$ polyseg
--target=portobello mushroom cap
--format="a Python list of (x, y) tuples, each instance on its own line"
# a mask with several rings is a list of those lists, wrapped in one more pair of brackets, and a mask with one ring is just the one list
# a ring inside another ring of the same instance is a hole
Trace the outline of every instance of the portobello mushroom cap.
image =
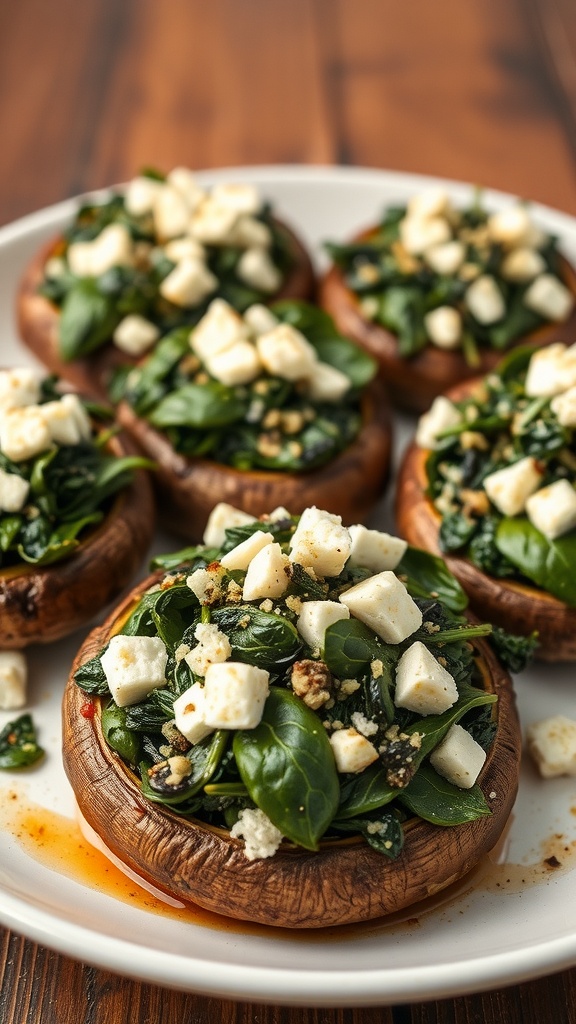
[[(362, 313), (358, 297), (347, 285), (341, 269), (334, 264), (318, 284), (318, 303), (333, 319), (338, 330), (364, 348), (379, 362), (382, 375), (388, 387), (391, 400), (398, 407), (415, 412), (424, 412), (429, 408), (434, 398), (466, 379), (490, 372), (502, 358), (503, 351), (479, 346), (479, 364), (473, 368), (467, 363), (461, 351), (440, 349), (431, 343), (415, 355), (405, 359), (399, 354), (397, 337), (384, 327), (367, 319)], [(576, 305), (568, 319), (560, 323), (548, 323), (515, 342), (513, 347), (520, 345), (542, 347), (558, 342), (572, 343), (576, 330)], [(564, 257), (558, 256), (559, 276), (567, 288), (576, 296), (576, 271)], [(358, 235), (359, 239), (369, 237), (371, 230)]]
[[(60, 249), (63, 239), (61, 235), (42, 249), (30, 263), (24, 273), (18, 289), (16, 308), (19, 333), (24, 343), (49, 370), (72, 383), (80, 390), (107, 400), (108, 383), (115, 369), (122, 365), (137, 361), (116, 347), (111, 341), (87, 356), (71, 361), (63, 360), (60, 354), (59, 333), (60, 311), (54, 303), (40, 294), (38, 290), (44, 278), (44, 267), (48, 258)], [(275, 222), (287, 238), (294, 260), (293, 265), (279, 291), (268, 302), (284, 299), (312, 299), (315, 288), (315, 274), (309, 255), (302, 243), (288, 226), (281, 221)]]
[(211, 509), (219, 502), (224, 501), (257, 517), (277, 506), (289, 508), (294, 515), (313, 505), (330, 509), (348, 524), (361, 521), (371, 512), (382, 495), (390, 473), (392, 433), (387, 396), (382, 383), (376, 379), (366, 389), (361, 399), (362, 425), (357, 438), (333, 459), (324, 465), (301, 472), (257, 470), (240, 470), (208, 459), (187, 457), (177, 453), (166, 436), (137, 415), (126, 402), (121, 402), (116, 411), (118, 420), (145, 453), (158, 463), (154, 478), (158, 499), (158, 513), (164, 525), (182, 537), (192, 540), (201, 539)]
[[(442, 552), (439, 543), (441, 516), (426, 493), (427, 488), (426, 461), (430, 452), (413, 443), (406, 452), (398, 476), (395, 507), (397, 527), (400, 534), (412, 544), (441, 556), (467, 593), (472, 610), (484, 621), (492, 622), (515, 634), (528, 635), (537, 630), (539, 641), (535, 656), (544, 661), (576, 660), (576, 611), (557, 598), (534, 586), (486, 574), (464, 557)], [(479, 382), (479, 377), (448, 390), (447, 395), (454, 402), (462, 401)]]
[[(130, 485), (115, 496), (111, 508), (97, 527), (87, 530), (76, 549), (68, 558), (50, 565), (36, 566), (24, 563), (0, 570), (0, 648), (23, 648), (34, 643), (47, 643), (62, 638), (88, 623), (130, 583), (145, 557), (153, 536), (155, 514), (152, 488), (146, 471), (137, 470)], [(108, 441), (107, 449), (119, 457), (135, 452), (133, 446), (118, 435)]]
[[(125, 619), (139, 595), (162, 576), (159, 572), (138, 586), (105, 623), (90, 634), (77, 655), (63, 698), (63, 763), (82, 814), (111, 852), (139, 875), (173, 896), (226, 916), (284, 928), (318, 928), (365, 921), (394, 913), (420, 900), (433, 896), (465, 875), (496, 844), (505, 827), (517, 792), (521, 737), (511, 680), (485, 641), (474, 641), (486, 689), (498, 695), (494, 708), (497, 730), (479, 781), (491, 807), (492, 814), (455, 827), (441, 827), (413, 818), (404, 823), (405, 845), (397, 860), (388, 860), (359, 838), (323, 841), (318, 852), (310, 852), (284, 842), (272, 858), (250, 861), (245, 857), (243, 844), (224, 831), (192, 819), (179, 818), (161, 805), (145, 801), (136, 776), (103, 739), (99, 698), (87, 697), (74, 682), (74, 671), (97, 654)], [(87, 699), (94, 701), (94, 716), (85, 717)]]

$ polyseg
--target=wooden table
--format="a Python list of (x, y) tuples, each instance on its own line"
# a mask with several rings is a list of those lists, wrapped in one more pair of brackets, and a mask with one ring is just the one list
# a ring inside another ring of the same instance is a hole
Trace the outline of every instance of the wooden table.
[[(162, 0), (23, 0), (0, 6), (0, 223), (87, 189), (126, 179), (142, 165), (208, 167), (260, 163), (346, 163), (433, 174), (481, 183), (525, 196), (576, 214), (576, 12), (569, 0), (409, 0)], [(540, 1024), (576, 1021), (576, 970), (500, 991), (426, 1004), (374, 1009), (318, 1010), (255, 1006), (187, 995), (123, 979), (48, 951), (17, 935), (0, 930), (0, 1020), (5, 1024), (150, 1024), (185, 1024), (203, 1020), (298, 1024), (340, 1022), (410, 1024), (536, 1021)]]

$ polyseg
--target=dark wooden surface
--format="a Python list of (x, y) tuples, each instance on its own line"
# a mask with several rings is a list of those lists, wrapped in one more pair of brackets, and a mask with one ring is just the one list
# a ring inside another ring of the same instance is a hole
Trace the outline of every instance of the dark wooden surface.
[[(576, 214), (576, 12), (572, 0), (333, 0), (46, 0), (8, 0), (0, 6), (0, 224), (78, 192), (128, 178), (142, 165), (207, 167), (263, 163), (348, 163), (440, 175), (504, 189)], [(0, 929), (0, 1021), (4, 1024), (193, 1024), (203, 1021), (273, 1024), (485, 1024), (530, 1022), (562, 1024), (576, 1020), (576, 970), (499, 991), (425, 1004), (390, 1008), (309, 1010), (223, 1002), (134, 983), (58, 955)]]

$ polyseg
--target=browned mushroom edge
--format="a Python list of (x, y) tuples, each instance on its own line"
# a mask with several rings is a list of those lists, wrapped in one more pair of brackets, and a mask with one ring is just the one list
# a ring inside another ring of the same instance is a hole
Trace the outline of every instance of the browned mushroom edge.
[[(17, 292), (16, 309), (19, 333), (24, 343), (50, 371), (69, 381), (82, 391), (107, 399), (107, 388), (114, 370), (121, 365), (136, 361), (109, 343), (88, 356), (68, 362), (60, 357), (59, 332), (60, 313), (57, 306), (39, 293), (38, 289), (44, 278), (44, 269), (47, 259), (61, 248), (63, 237), (59, 236), (46, 245), (31, 261), (24, 273)], [(286, 224), (276, 220), (277, 225), (288, 239), (294, 258), (294, 262), (281, 288), (269, 301), (284, 299), (312, 299), (315, 288), (315, 274), (309, 255), (301, 242)]]
[[(355, 341), (379, 361), (383, 378), (387, 384), (393, 404), (412, 412), (423, 412), (429, 408), (434, 398), (461, 382), (476, 375), (490, 372), (502, 358), (503, 352), (483, 347), (479, 348), (479, 365), (475, 367), (468, 365), (461, 351), (442, 350), (430, 344), (417, 354), (407, 359), (399, 355), (397, 337), (385, 328), (367, 319), (362, 313), (358, 297), (346, 284), (342, 270), (334, 264), (319, 283), (318, 297), (319, 305), (329, 313), (341, 333)], [(576, 306), (567, 321), (547, 324), (514, 343), (514, 348), (522, 344), (540, 348), (559, 341), (572, 343), (576, 332)], [(565, 258), (559, 257), (560, 278), (576, 297), (576, 271)]]
[[(101, 729), (99, 698), (88, 698), (73, 681), (76, 668), (97, 654), (125, 620), (142, 592), (161, 577), (157, 574), (138, 586), (101, 627), (95, 629), (80, 649), (65, 690), (63, 705), (63, 763), (83, 816), (113, 854), (141, 876), (178, 899), (185, 900), (225, 916), (285, 928), (317, 928), (366, 921), (396, 912), (436, 893), (460, 879), (495, 846), (504, 829), (516, 796), (521, 742), (515, 699), (510, 679), (485, 641), (475, 641), (485, 687), (499, 698), (493, 709), (497, 722), (496, 736), (479, 780), (492, 811), (490, 815), (456, 827), (438, 827), (415, 818), (405, 823), (405, 846), (399, 858), (391, 862), (359, 839), (324, 842), (316, 854), (284, 843), (272, 859), (247, 861), (241, 844), (226, 832), (191, 819), (184, 819), (143, 798), (137, 777), (105, 743)], [(85, 718), (87, 700), (94, 702), (94, 716)]]

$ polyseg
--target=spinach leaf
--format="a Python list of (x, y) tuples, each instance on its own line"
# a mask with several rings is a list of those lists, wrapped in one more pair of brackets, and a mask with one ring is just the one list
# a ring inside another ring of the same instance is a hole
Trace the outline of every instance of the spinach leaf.
[(30, 714), (26, 713), (6, 725), (0, 733), (0, 769), (16, 769), (30, 766), (44, 756), (44, 749), (38, 745), (34, 724)]
[(342, 619), (327, 627), (324, 638), (324, 660), (333, 674), (340, 679), (356, 678), (362, 675), (372, 661), (377, 659), (392, 666), (399, 657), (399, 651), (392, 646), (386, 644), (366, 625), (357, 619)]
[(538, 646), (538, 636), (536, 632), (528, 636), (520, 636), (511, 634), (499, 627), (493, 627), (491, 637), (491, 645), (501, 663), (512, 673), (521, 673), (530, 662)]
[(126, 722), (126, 709), (116, 705), (114, 701), (110, 701), (102, 710), (101, 717), (102, 729), (104, 737), (109, 746), (114, 750), (130, 765), (137, 765), (140, 755), (140, 737), (128, 728)]
[(471, 789), (463, 790), (453, 785), (443, 778), (429, 765), (422, 765), (417, 773), (405, 789), (399, 791), (398, 798), (400, 803), (424, 820), (440, 826), (452, 826), (465, 823), (492, 814), (479, 785), (475, 785)]
[(108, 682), (101, 663), (100, 655), (98, 655), (78, 667), (74, 675), (75, 683), (86, 693), (96, 695), (103, 695), (109, 692)]
[(288, 839), (310, 850), (316, 850), (320, 839), (334, 817), (339, 803), (339, 782), (332, 750), (327, 734), (318, 717), (300, 700), (288, 690), (272, 688), (266, 703), (262, 720), (254, 730), (236, 732), (233, 747), (239, 772), (253, 801)]
[(504, 518), (499, 523), (496, 534), (496, 547), (526, 578), (571, 607), (576, 607), (576, 530), (553, 541), (546, 537), (524, 517)]
[(273, 305), (272, 310), (283, 322), (288, 323), (303, 333), (316, 350), (320, 360), (338, 369), (349, 378), (354, 388), (363, 388), (373, 379), (377, 370), (376, 361), (362, 349), (337, 332), (333, 321), (327, 313), (303, 301), (285, 300)]
[(87, 278), (78, 279), (65, 296), (61, 309), (60, 328), (60, 354), (65, 361), (72, 361), (93, 351), (110, 338), (120, 318), (115, 309), (113, 300), (100, 291), (95, 280)]
[(473, 708), (495, 703), (497, 696), (468, 685), (461, 686), (458, 700), (450, 709), (440, 715), (430, 715), (413, 722), (405, 728), (405, 733), (411, 734), (418, 732), (421, 737), (421, 746), (414, 756), (414, 763), (421, 768), (422, 761), (441, 741), (453, 724), (457, 723), (463, 715)]
[(344, 821), (337, 820), (333, 824), (333, 828), (339, 831), (362, 835), (367, 843), (378, 852), (392, 859), (398, 858), (404, 843), (404, 835), (401, 823), (394, 814), (387, 813), (376, 818), (357, 818)]
[(232, 649), (232, 659), (247, 663), (274, 673), (287, 669), (296, 659), (302, 650), (302, 642), (294, 625), (282, 616), (264, 612), (249, 605), (241, 605), (218, 608), (212, 611), (211, 619), (228, 638)]
[(465, 609), (468, 603), (467, 596), (456, 578), (447, 567), (443, 559), (430, 553), (409, 545), (394, 572), (401, 577), (412, 597), (437, 597), (450, 611), (459, 612)]
[(215, 774), (224, 755), (228, 741), (228, 736), (225, 730), (218, 730), (193, 746), (185, 756), (191, 766), (191, 773), (178, 785), (167, 784), (165, 780), (171, 771), (168, 766), (155, 773), (151, 778), (148, 773), (149, 764), (145, 763), (140, 764), (140, 771), (143, 795), (153, 802), (164, 804), (170, 807), (180, 805), (196, 795)]
[(237, 391), (216, 381), (207, 381), (204, 385), (190, 383), (167, 395), (149, 415), (149, 420), (154, 426), (163, 429), (173, 426), (184, 426), (199, 429), (225, 426), (242, 419), (247, 410), (247, 402), (239, 397)]
[(385, 769), (380, 765), (374, 763), (357, 775), (346, 776), (341, 783), (341, 792), (337, 815), (337, 820), (354, 819), (361, 817), (388, 804), (398, 796), (399, 788), (391, 786), (387, 780)]

